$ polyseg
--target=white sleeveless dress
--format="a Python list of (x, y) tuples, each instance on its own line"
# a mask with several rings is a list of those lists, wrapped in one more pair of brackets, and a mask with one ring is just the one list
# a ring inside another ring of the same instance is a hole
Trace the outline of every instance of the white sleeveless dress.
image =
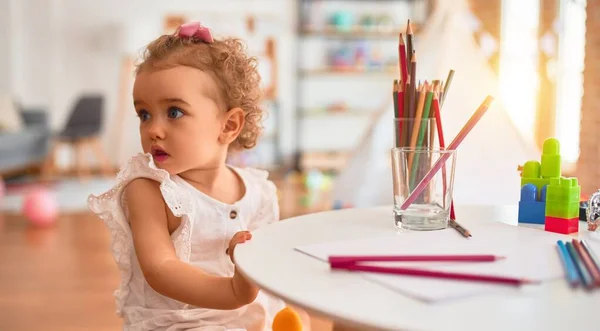
[(138, 154), (130, 159), (117, 175), (117, 186), (99, 196), (89, 195), (88, 207), (105, 222), (111, 233), (111, 249), (121, 273), (121, 284), (115, 293), (117, 313), (124, 321), (124, 330), (130, 331), (153, 330), (175, 331), (180, 330), (215, 331), (259, 331), (270, 330), (274, 315), (286, 306), (283, 302), (261, 291), (254, 302), (241, 308), (233, 310), (217, 310), (195, 307), (159, 294), (148, 285), (141, 271), (134, 249), (123, 193), (123, 189), (131, 180), (141, 177), (149, 178), (160, 182), (160, 190), (165, 202), (175, 216), (181, 217), (181, 225), (171, 236), (178, 258), (210, 274), (231, 277), (234, 273), (234, 266), (226, 252), (230, 240), (236, 232), (244, 230), (251, 231), (262, 226), (279, 220), (279, 210), (275, 184), (267, 179), (268, 175), (266, 171), (249, 168), (232, 168), (243, 179), (246, 189), (245, 197), (233, 204), (227, 204), (214, 199), (198, 190), (178, 176), (169, 174), (156, 166), (150, 154)]

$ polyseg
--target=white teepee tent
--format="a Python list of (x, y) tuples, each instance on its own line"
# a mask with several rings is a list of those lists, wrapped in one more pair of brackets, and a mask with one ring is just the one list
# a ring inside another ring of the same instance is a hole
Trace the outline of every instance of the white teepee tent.
[[(539, 159), (540, 153), (533, 143), (523, 139), (498, 98), (498, 80), (474, 40), (469, 25), (469, 11), (466, 0), (438, 1), (425, 29), (416, 37), (415, 46), (418, 62), (418, 79), (430, 81), (436, 79), (445, 80), (451, 68), (456, 71), (442, 110), (442, 119), (446, 144), (451, 141), (488, 94), (495, 97), (494, 103), (487, 113), (459, 147), (456, 162), (454, 198), (457, 204), (516, 204), (519, 199), (519, 174), (516, 167), (528, 160)], [(392, 204), (392, 189), (389, 151), (393, 144), (392, 110), (384, 113), (374, 124), (373, 134), (363, 141), (345, 169), (336, 178), (333, 188), (333, 198), (357, 207)]]

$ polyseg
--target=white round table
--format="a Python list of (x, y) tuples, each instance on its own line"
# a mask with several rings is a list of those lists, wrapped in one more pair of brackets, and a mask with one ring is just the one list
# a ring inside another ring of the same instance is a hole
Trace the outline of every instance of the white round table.
[[(297, 246), (331, 241), (380, 236), (395, 230), (390, 206), (361, 209), (348, 209), (311, 214), (288, 219), (256, 230), (250, 241), (236, 248), (235, 255), (237, 266), (243, 274), (264, 290), (312, 313), (332, 319), (336, 325), (346, 325), (362, 330), (388, 330), (409, 329), (434, 330), (600, 330), (600, 321), (595, 317), (600, 306), (600, 288), (592, 292), (570, 289), (564, 279), (542, 283), (534, 286), (440, 303), (425, 303), (386, 288), (369, 280), (357, 273), (331, 272), (328, 264), (295, 250)], [(494, 207), (486, 206), (456, 207), (459, 219), (469, 218), (484, 221), (497, 221), (516, 224), (517, 206)], [(586, 231), (585, 222), (580, 222), (580, 231)]]

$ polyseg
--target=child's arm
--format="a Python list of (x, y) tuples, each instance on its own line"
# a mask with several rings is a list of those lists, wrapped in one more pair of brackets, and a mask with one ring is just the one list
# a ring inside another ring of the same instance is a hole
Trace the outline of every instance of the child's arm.
[(232, 277), (222, 277), (209, 275), (201, 270), (179, 260), (173, 247), (168, 229), (167, 213), (170, 213), (161, 195), (158, 182), (148, 179), (139, 178), (134, 180), (124, 189), (129, 212), (129, 220), (131, 227), (136, 254), (142, 271), (147, 282), (154, 290), (161, 294), (179, 301), (204, 308), (217, 309), (235, 309), (252, 302), (256, 298), (257, 293), (246, 288), (248, 283), (237, 273)]

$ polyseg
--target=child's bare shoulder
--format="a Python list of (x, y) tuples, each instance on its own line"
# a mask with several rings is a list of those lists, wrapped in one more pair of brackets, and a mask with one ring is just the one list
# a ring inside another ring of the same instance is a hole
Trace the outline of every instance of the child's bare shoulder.
[(160, 183), (156, 180), (140, 177), (142, 178), (136, 178), (130, 181), (124, 188), (123, 193), (127, 207), (131, 210), (132, 209), (138, 210), (142, 209), (147, 211), (152, 210), (165, 210), (165, 203), (160, 190)]

